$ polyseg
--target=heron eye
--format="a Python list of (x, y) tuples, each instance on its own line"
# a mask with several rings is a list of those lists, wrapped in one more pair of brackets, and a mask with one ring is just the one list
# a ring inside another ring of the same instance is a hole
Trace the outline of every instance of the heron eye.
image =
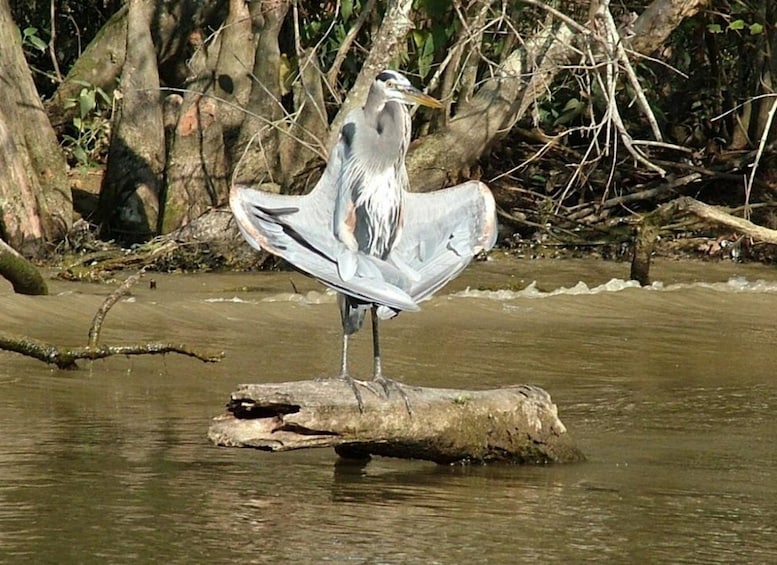
[(389, 88), (393, 88), (396, 86), (396, 82), (395, 81), (390, 79), (385, 82), (385, 85)]

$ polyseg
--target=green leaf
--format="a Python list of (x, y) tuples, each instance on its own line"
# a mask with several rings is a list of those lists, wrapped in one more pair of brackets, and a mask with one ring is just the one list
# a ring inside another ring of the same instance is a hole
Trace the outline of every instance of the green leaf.
[(745, 25), (745, 24), (744, 20), (740, 19), (732, 21), (729, 25), (727, 29), (736, 30), (740, 30), (744, 29)]
[(580, 109), (580, 108), (584, 106), (577, 98), (572, 98), (567, 102), (561, 112), (576, 111)]
[(413, 41), (416, 47), (420, 49), (424, 42), (425, 36), (424, 32), (417, 30), (413, 30), (412, 35)]
[(28, 38), (29, 42), (37, 49), (41, 51), (45, 51), (47, 47), (47, 43), (39, 37), (35, 35)]
[(96, 104), (95, 95), (95, 91), (91, 90), (83, 89), (80, 94), (79, 99), (80, 109), (79, 107), (81, 118), (86, 117), (94, 108)]
[(84, 164), (88, 163), (88, 156), (86, 152), (81, 146), (75, 145), (72, 150), (74, 156), (80, 163)]
[(341, 6), (342, 19), (345, 23), (350, 19), (353, 13), (353, 0), (341, 0)]
[(574, 97), (566, 103), (559, 116), (554, 122), (554, 125), (565, 125), (571, 122), (579, 116), (587, 106), (582, 102)]
[(23, 37), (26, 39), (37, 34), (38, 31), (36, 27), (28, 27), (23, 30)]
[(759, 35), (763, 33), (764, 29), (763, 25), (759, 23), (755, 22), (757, 23), (754, 23), (749, 26), (750, 34), (753, 35)]
[(709, 32), (713, 34), (719, 34), (723, 31), (720, 25), (721, 24), (708, 24), (707, 28), (708, 32)]
[(113, 103), (110, 97), (103, 89), (99, 87), (95, 87), (95, 91), (105, 103), (105, 104), (109, 106)]
[(434, 60), (434, 40), (432, 35), (428, 34), (424, 42), (418, 61), (419, 74), (422, 80), (427, 76), (431, 69), (432, 64)]

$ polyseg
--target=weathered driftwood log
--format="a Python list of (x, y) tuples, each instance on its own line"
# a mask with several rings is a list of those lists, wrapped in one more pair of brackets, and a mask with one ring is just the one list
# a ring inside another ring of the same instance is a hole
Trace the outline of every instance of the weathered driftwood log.
[(249, 447), (270, 451), (282, 451), (314, 447), (334, 447), (340, 457), (366, 459), (373, 455), (430, 460), (438, 463), (503, 461), (517, 463), (576, 462), (585, 458), (569, 436), (548, 393), (538, 387), (525, 385), (485, 391), (472, 391), (401, 386), (412, 409), (412, 414), (408, 412), (404, 399), (394, 389), (386, 400), (381, 389), (374, 392), (366, 386), (362, 389), (364, 411), (360, 412), (349, 385), (339, 379), (266, 384), (242, 385), (231, 395), (227, 413), (212, 419), (208, 437), (217, 445), (231, 447)]

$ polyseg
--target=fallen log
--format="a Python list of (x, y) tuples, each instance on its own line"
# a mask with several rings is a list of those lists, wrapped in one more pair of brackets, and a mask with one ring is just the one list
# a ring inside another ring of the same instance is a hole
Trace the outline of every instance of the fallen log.
[(744, 218), (735, 216), (724, 209), (706, 204), (688, 196), (683, 196), (661, 205), (655, 210), (644, 216), (636, 231), (630, 278), (638, 281), (644, 286), (651, 284), (649, 274), (651, 258), (657, 242), (662, 227), (682, 215), (689, 215), (694, 216), (710, 225), (715, 225), (734, 230), (742, 235), (764, 243), (777, 244), (777, 230), (764, 227), (756, 224)]
[(231, 394), (226, 413), (213, 419), (207, 436), (217, 445), (228, 447), (247, 447), (274, 452), (316, 447), (333, 447), (342, 458), (367, 459), (372, 455), (428, 460), (440, 463), (499, 461), (536, 464), (583, 461), (584, 457), (569, 436), (548, 393), (539, 387), (525, 385), (482, 391), (425, 388), (400, 385), (412, 410), (410, 414), (401, 394), (391, 388), (389, 398), (366, 383), (362, 395), (365, 410), (360, 412), (351, 388), (341, 378), (269, 384), (245, 384)]

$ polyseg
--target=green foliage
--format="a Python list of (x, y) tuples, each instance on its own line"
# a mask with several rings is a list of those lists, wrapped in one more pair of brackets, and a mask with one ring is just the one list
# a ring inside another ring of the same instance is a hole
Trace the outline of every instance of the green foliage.
[[(109, 18), (123, 6), (124, 0), (57, 0), (53, 24), (56, 32), (55, 52), (58, 64), (64, 75), (78, 58), (86, 46)], [(13, 18), (18, 28), (28, 65), (33, 69), (33, 78), (39, 93), (43, 98), (51, 96), (58, 85), (60, 78), (56, 74), (51, 55), (47, 50), (52, 27), (51, 14), (51, 3), (37, 0), (15, 0), (10, 6)]]
[(724, 30), (720, 23), (712, 23), (707, 25), (707, 32), (714, 34), (720, 34), (726, 31), (740, 31), (748, 28), (750, 35), (759, 35), (763, 33), (765, 27), (759, 22), (747, 23), (742, 19), (738, 19), (729, 23)]
[(415, 6), (421, 17), (417, 18), (421, 25), (412, 32), (405, 61), (409, 73), (419, 76), (421, 80), (428, 80), (431, 72), (445, 57), (459, 28), (450, 3), (443, 0), (418, 0)]
[(108, 114), (112, 104), (112, 100), (103, 89), (82, 81), (80, 81), (82, 88), (77, 97), (67, 100), (65, 104), (66, 109), (78, 106), (78, 115), (73, 118), (70, 132), (62, 135), (62, 145), (70, 163), (85, 166), (92, 166), (99, 162), (107, 149), (110, 135), (110, 120)]
[(47, 48), (49, 44), (38, 35), (39, 30), (36, 27), (30, 26), (21, 31), (21, 42), (23, 48), (30, 48), (42, 52), (44, 52)]

